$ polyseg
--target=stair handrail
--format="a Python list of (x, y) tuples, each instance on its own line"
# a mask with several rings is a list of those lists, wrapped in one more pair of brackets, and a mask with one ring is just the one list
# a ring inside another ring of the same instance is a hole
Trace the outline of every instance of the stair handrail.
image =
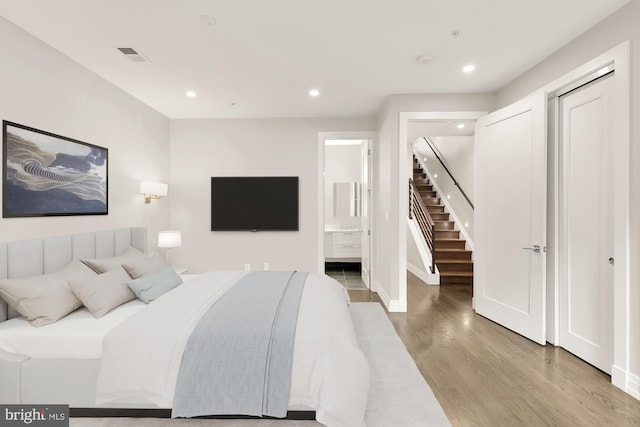
[(437, 151), (430, 141), (428, 137), (422, 137), (425, 141), (439, 162), (447, 173), (453, 182), (454, 186), (456, 186), (472, 209), (475, 209), (474, 205), (464, 191), (458, 182), (441, 159)]
[(419, 192), (413, 180), (409, 177), (409, 219), (415, 219), (421, 231), (431, 255), (432, 264), (431, 267), (431, 273), (435, 274), (436, 269), (435, 258), (435, 247), (436, 243), (435, 236), (435, 223), (432, 218), (421, 197)]

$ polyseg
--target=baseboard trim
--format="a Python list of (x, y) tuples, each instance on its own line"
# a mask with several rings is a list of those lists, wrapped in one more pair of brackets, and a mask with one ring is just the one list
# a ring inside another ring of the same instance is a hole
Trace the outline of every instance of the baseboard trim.
[(427, 285), (438, 286), (440, 285), (440, 278), (439, 274), (433, 274), (426, 272), (418, 267), (417, 267), (412, 264), (408, 262), (407, 265), (407, 270), (417, 277)]
[(640, 376), (635, 375), (613, 364), (612, 369), (611, 377), (612, 379), (612, 383), (615, 387), (619, 388), (636, 399), (640, 400)]
[(385, 291), (382, 287), (378, 287), (378, 294), (381, 300), (385, 306), (388, 312), (407, 312), (407, 303), (405, 299), (404, 301), (398, 300), (392, 300)]
[(370, 290), (373, 292), (379, 293), (379, 292), (381, 289), (380, 283), (379, 282), (372, 279), (372, 286)]
[(628, 375), (626, 392), (635, 398), (639, 400), (640, 400), (640, 376), (637, 376), (633, 374), (629, 373)]
[(627, 375), (625, 370), (613, 364), (611, 372), (611, 381), (613, 385), (620, 389), (624, 391), (626, 389)]

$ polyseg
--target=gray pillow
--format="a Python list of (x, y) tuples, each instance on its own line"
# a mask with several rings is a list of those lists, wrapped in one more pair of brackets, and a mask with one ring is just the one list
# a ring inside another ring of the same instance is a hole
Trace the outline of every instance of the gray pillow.
[(82, 262), (97, 273), (101, 273), (120, 268), (122, 264), (135, 263), (148, 257), (142, 252), (130, 246), (123, 254), (113, 257), (89, 259), (83, 259)]
[(13, 308), (33, 325), (37, 327), (55, 322), (83, 305), (74, 294), (66, 281), (71, 278), (96, 276), (95, 272), (78, 260), (73, 260), (61, 269), (53, 273), (43, 275), (12, 279), (0, 279), (0, 296)]
[(144, 276), (158, 272), (167, 266), (160, 256), (154, 254), (154, 255), (148, 258), (136, 259), (135, 262), (123, 263), (123, 267), (131, 277), (132, 279), (136, 279)]
[(128, 288), (127, 283), (131, 278), (121, 266), (116, 269), (86, 278), (76, 278), (68, 280), (69, 285), (76, 296), (88, 309), (96, 318), (100, 318), (118, 306), (136, 298), (134, 293)]
[(158, 272), (153, 274), (147, 275), (129, 282), (128, 283), (129, 288), (134, 292), (139, 299), (146, 303), (149, 303), (179, 285), (183, 282), (179, 275), (174, 271), (172, 267), (168, 266)]

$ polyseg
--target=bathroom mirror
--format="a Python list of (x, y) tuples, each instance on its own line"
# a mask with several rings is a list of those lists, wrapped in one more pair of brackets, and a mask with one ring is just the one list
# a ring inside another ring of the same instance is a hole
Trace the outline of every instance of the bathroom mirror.
[(360, 185), (356, 182), (334, 182), (333, 191), (334, 198), (333, 202), (334, 212), (334, 216), (348, 216), (353, 217), (360, 216)]

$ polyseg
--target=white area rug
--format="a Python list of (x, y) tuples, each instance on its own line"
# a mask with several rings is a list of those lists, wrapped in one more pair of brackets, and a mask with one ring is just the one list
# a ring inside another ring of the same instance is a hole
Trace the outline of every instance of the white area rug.
[[(359, 344), (369, 362), (372, 376), (366, 415), (366, 427), (418, 427), (427, 426), (438, 427), (451, 425), (438, 402), (399, 338), (382, 307), (377, 303), (352, 303), (351, 311), (355, 329), (358, 335)], [(274, 420), (231, 420), (225, 419), (211, 420), (155, 419), (145, 418), (71, 418), (70, 426), (77, 427), (212, 427), (317, 427), (322, 425), (314, 421)]]
[(374, 303), (352, 303), (351, 308), (352, 317), (358, 336), (359, 345), (367, 358), (371, 371), (371, 380), (366, 417), (367, 427), (412, 427), (425, 426), (438, 427), (451, 425), (443, 410), (404, 346), (380, 304)]

